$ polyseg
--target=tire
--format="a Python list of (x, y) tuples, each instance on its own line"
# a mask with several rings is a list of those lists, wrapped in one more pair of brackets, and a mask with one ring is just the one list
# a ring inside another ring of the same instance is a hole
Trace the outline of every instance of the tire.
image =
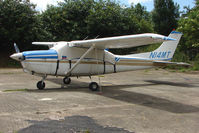
[(91, 82), (89, 85), (89, 89), (93, 91), (98, 91), (99, 89), (99, 85), (95, 82)]
[(40, 81), (37, 83), (37, 87), (39, 90), (43, 90), (45, 87), (45, 82)]
[(70, 84), (71, 82), (71, 78), (67, 77), (66, 76), (63, 80), (64, 84)]

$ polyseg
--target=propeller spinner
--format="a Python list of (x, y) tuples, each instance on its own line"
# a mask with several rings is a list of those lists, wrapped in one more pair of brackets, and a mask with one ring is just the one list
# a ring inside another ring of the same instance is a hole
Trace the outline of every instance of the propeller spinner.
[(16, 44), (15, 42), (14, 45), (16, 53), (13, 54), (9, 57), (11, 58), (18, 61), (23, 61), (25, 58), (23, 54), (19, 52), (21, 51), (19, 49)]

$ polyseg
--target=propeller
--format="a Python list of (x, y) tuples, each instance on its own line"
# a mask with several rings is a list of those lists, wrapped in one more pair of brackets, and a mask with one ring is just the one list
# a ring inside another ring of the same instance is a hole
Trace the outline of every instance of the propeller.
[(20, 53), (20, 51), (17, 45), (16, 44), (15, 42), (14, 45), (14, 46), (16, 53)]
[(25, 58), (22, 52), (21, 54), (20, 51), (17, 45), (16, 44), (15, 42), (14, 45), (14, 46), (16, 53), (13, 54), (9, 57), (11, 58), (18, 61), (22, 61), (26, 59)]

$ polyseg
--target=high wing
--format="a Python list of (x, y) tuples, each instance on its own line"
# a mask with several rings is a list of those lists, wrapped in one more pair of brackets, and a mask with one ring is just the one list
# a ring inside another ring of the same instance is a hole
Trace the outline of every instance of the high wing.
[(45, 46), (52, 45), (56, 45), (57, 42), (32, 42), (32, 44), (37, 45), (47, 45)]
[(58, 44), (56, 43), (58, 42), (32, 42), (33, 45), (39, 45), (48, 46), (50, 48)]
[(95, 39), (88, 40), (74, 41), (69, 42), (69, 46), (74, 47), (79, 47), (88, 48), (92, 46), (96, 46), (94, 47), (102, 49), (111, 48), (125, 48), (134, 47), (151, 44), (153, 43), (157, 43), (167, 41), (175, 41), (175, 39), (171, 38), (161, 35), (150, 33), (144, 33), (146, 34), (129, 35), (123, 36), (111, 37)]

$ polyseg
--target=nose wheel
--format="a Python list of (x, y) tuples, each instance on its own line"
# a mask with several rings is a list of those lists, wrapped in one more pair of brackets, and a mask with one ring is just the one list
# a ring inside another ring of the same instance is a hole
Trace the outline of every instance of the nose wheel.
[(99, 89), (99, 85), (95, 82), (91, 82), (89, 85), (89, 89), (93, 91), (98, 91)]
[(63, 80), (64, 84), (70, 84), (71, 82), (71, 78), (69, 77), (65, 77)]
[(45, 87), (45, 82), (44, 81), (40, 81), (37, 83), (37, 87), (39, 90), (43, 90)]
[(44, 80), (46, 79), (47, 75), (45, 75), (43, 76), (41, 81), (37, 82), (37, 87), (39, 90), (43, 90), (45, 88), (45, 84)]

